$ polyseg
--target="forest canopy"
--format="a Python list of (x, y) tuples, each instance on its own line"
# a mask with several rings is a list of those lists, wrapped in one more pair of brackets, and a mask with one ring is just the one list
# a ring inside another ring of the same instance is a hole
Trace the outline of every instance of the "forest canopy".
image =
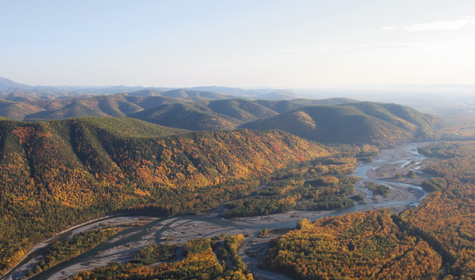
[(158, 136), (159, 130), (151, 130), (149, 125), (139, 126), (135, 120), (129, 123), (125, 119), (119, 125), (116, 120), (109, 118), (80, 118), (48, 122), (26, 123), (5, 120), (0, 123), (0, 271), (4, 272), (21, 258), (35, 242), (69, 226), (111, 213), (146, 213), (158, 215), (173, 215), (208, 211), (223, 202), (246, 195), (256, 189), (260, 179), (292, 164), (330, 155), (331, 150), (315, 143), (279, 131), (255, 132), (246, 130), (215, 132), (200, 132), (174, 135), (170, 129), (164, 127), (162, 133), (169, 136)]

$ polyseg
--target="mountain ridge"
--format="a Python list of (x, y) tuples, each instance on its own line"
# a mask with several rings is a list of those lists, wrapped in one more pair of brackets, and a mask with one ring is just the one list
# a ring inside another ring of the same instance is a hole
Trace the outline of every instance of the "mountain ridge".
[(204, 92), (210, 92), (217, 95), (231, 96), (245, 98), (263, 98), (259, 96), (280, 95), (286, 99), (293, 99), (299, 97), (293, 90), (271, 89), (250, 89), (212, 86), (175, 88), (165, 87), (122, 86), (124, 85), (106, 86), (33, 86), (17, 83), (9, 79), (0, 77), (0, 97), (5, 96), (9, 94), (22, 93), (33, 95), (42, 98), (52, 98), (68, 96), (73, 97), (71, 96), (105, 95), (123, 93), (132, 93), (140, 91), (157, 91), (161, 92), (174, 91), (178, 91), (182, 90), (191, 92), (195, 91)]
[(389, 146), (404, 142), (436, 139), (437, 137), (433, 132), (434, 128), (441, 124), (441, 120), (432, 116), (420, 113), (411, 108), (400, 105), (368, 102), (361, 102), (336, 105), (324, 105), (304, 107), (269, 118), (259, 120), (241, 125), (240, 127), (259, 130), (272, 129), (280, 129), (307, 139), (322, 143), (361, 144), (373, 144), (383, 146)]
[(350, 102), (350, 100), (338, 98), (339, 99), (310, 100), (304, 99), (274, 101), (276, 100), (258, 100), (236, 99), (214, 100), (190, 103), (168, 104), (152, 108), (128, 116), (135, 118), (162, 125), (193, 130), (217, 130), (236, 129), (242, 124), (264, 118), (271, 117), (290, 110), (303, 107), (309, 104), (319, 104), (324, 103), (337, 104), (346, 102)]

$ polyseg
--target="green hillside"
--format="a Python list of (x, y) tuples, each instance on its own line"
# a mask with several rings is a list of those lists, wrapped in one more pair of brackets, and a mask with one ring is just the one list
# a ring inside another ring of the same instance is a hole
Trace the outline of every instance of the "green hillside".
[(6, 117), (7, 118), (21, 120), (25, 118), (25, 116), (31, 114), (43, 111), (45, 109), (43, 109), (32, 104), (30, 104), (23, 102), (8, 102), (10, 103), (5, 103), (1, 105), (5, 105), (0, 108), (0, 116)]
[(227, 99), (225, 100), (211, 101), (195, 103), (194, 105), (201, 110), (206, 111), (233, 118), (235, 123), (240, 123), (247, 122), (262, 118), (270, 117), (276, 115), (276, 112), (256, 102), (247, 100), (239, 99)]
[(324, 143), (367, 144), (374, 144), (386, 146), (409, 141), (434, 139), (433, 130), (440, 122), (437, 118), (420, 113), (410, 108), (394, 104), (383, 104), (367, 102), (361, 102), (334, 106), (311, 106), (302, 108), (273, 117), (256, 121), (242, 125), (241, 127), (258, 130), (275, 129), (280, 129), (311, 140)]
[(57, 124), (65, 126), (71, 126), (72, 124), (79, 123), (92, 129), (93, 129), (119, 137), (133, 137), (137, 138), (144, 137), (152, 137), (174, 135), (187, 133), (191, 132), (187, 130), (165, 127), (136, 119), (124, 117), (120, 118), (104, 117), (105, 118), (91, 117), (81, 117), (81, 118), (53, 121), (49, 122), (53, 124), (57, 123)]
[(103, 117), (108, 115), (100, 110), (94, 106), (87, 104), (87, 102), (75, 101), (58, 110), (50, 111), (44, 111), (34, 114), (29, 115), (27, 119), (62, 119), (78, 117), (84, 116), (88, 116)]
[(249, 122), (273, 116), (312, 104), (321, 104), (334, 103), (341, 104), (349, 101), (345, 99), (309, 100), (301, 99), (280, 101), (264, 100), (224, 99), (226, 100), (219, 100), (205, 101), (189, 103), (169, 104), (156, 107), (133, 114), (131, 117), (166, 126), (195, 130), (218, 130), (235, 129), (240, 125)]
[(191, 100), (196, 101), (204, 99), (212, 99), (212, 100), (229, 98), (229, 96), (224, 94), (217, 93), (209, 91), (200, 91), (184, 89), (175, 89), (177, 90), (172, 90), (161, 93), (161, 96), (168, 97), (179, 98), (183, 98)]
[(105, 96), (97, 97), (97, 105), (95, 104), (100, 110), (108, 115), (108, 116), (117, 117), (125, 116), (139, 111), (144, 110), (138, 105), (130, 102), (122, 95), (117, 95), (115, 96)]
[(234, 129), (240, 124), (251, 121), (276, 115), (276, 112), (253, 101), (238, 99), (227, 99), (225, 100), (206, 101), (190, 103), (181, 103), (169, 104), (160, 106), (139, 112), (131, 116), (131, 117), (166, 126), (195, 130), (221, 130)]
[(180, 101), (175, 98), (158, 96), (132, 96), (129, 95), (125, 96), (126, 100), (141, 107), (143, 109), (148, 109), (156, 107), (161, 105), (168, 104), (179, 103)]
[(213, 131), (231, 129), (235, 128), (235, 125), (230, 118), (222, 117), (212, 113), (200, 110), (193, 105), (180, 103), (163, 105), (153, 108), (131, 115), (131, 117), (166, 126), (194, 130), (215, 130)]
[(169, 215), (201, 212), (215, 207), (221, 202), (233, 199), (249, 193), (255, 184), (248, 184), (246, 180), (269, 174), (292, 163), (329, 155), (329, 151), (316, 144), (283, 132), (256, 132), (244, 130), (236, 131), (181, 133), (185, 131), (161, 127), (138, 120), (123, 118), (95, 118), (89, 117), (45, 122), (29, 123), (7, 120), (0, 120), (0, 273), (4, 271), (22, 257), (34, 243), (69, 226), (97, 217), (116, 212), (133, 212)]
[(61, 119), (88, 116), (96, 116), (103, 117), (108, 116), (117, 117), (121, 117), (143, 110), (143, 108), (136, 104), (127, 100), (124, 95), (111, 95), (107, 96), (98, 96), (81, 99), (71, 99), (69, 104), (63, 101), (63, 104), (56, 104), (56, 106), (51, 106), (57, 101), (53, 100), (49, 102), (44, 101), (40, 102), (31, 102), (37, 106), (45, 108), (42, 112), (36, 113), (30, 113), (21, 118), (26, 120), (43, 119)]
[(440, 119), (430, 115), (421, 113), (409, 107), (396, 104), (386, 104), (367, 102), (359, 102), (361, 103), (344, 104), (347, 106), (353, 106), (358, 108), (368, 115), (379, 118), (406, 130), (416, 133), (416, 137), (430, 138), (433, 132), (434, 127), (438, 127), (442, 124)]
[(275, 111), (275, 112), (282, 113), (288, 112), (296, 109), (312, 105), (335, 105), (358, 102), (356, 100), (345, 98), (330, 98), (328, 99), (304, 99), (282, 100), (256, 100), (255, 102)]

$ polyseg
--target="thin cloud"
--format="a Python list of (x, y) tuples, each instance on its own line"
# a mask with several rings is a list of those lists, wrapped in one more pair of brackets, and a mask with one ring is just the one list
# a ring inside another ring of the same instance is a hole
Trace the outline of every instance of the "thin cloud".
[(375, 44), (371, 45), (366, 45), (356, 46), (350, 47), (353, 49), (387, 49), (404, 48), (413, 47), (413, 45), (411, 44)]
[(341, 50), (354, 50), (375, 49), (388, 49), (407, 48), (414, 47), (414, 44), (370, 44), (368, 45), (357, 45), (353, 46), (333, 47), (322, 47), (318, 49), (322, 51)]
[(466, 17), (461, 19), (449, 21), (440, 21), (427, 23), (413, 24), (415, 25), (406, 26), (405, 28), (410, 31), (438, 31), (455, 30), (463, 28), (475, 24), (475, 17)]
[(293, 49), (286, 49), (278, 50), (281, 52), (289, 53), (293, 53), (310, 52), (315, 50), (312, 48), (297, 48)]
[(392, 26), (387, 26), (385, 27), (381, 27), (381, 30), (393, 30), (398, 29), (396, 27)]

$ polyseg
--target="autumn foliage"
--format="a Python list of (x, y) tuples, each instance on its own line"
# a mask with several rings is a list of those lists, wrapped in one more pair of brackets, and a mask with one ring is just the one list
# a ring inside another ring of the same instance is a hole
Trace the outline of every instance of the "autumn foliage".
[(297, 226), (298, 230), (290, 232), (271, 244), (271, 250), (266, 258), (268, 267), (278, 269), (298, 279), (475, 279), (475, 142), (443, 142), (427, 145), (420, 149), (421, 154), (442, 159), (427, 167), (424, 171), (436, 176), (423, 183), (423, 187), (431, 192), (417, 207), (411, 208), (399, 214), (392, 214), (382, 211), (372, 211), (364, 213), (353, 213), (338, 217), (322, 218), (313, 223), (307, 220), (300, 221)]
[(475, 279), (475, 142), (455, 142), (453, 143), (437, 143), (424, 147), (421, 151), (428, 155), (444, 158), (442, 161), (427, 168), (428, 171), (437, 176), (426, 183), (425, 187), (434, 191), (418, 207), (402, 213), (401, 219), (409, 230), (416, 232), (422, 236), (435, 248), (439, 251), (444, 258), (447, 274), (460, 279)]
[(398, 227), (393, 220), (389, 212), (379, 211), (370, 211), (363, 213), (354, 213), (336, 217), (322, 218), (313, 223), (307, 220), (299, 221), (298, 230), (289, 232), (271, 245), (271, 249), (266, 257), (267, 264), (273, 269), (277, 269), (297, 279), (436, 279), (441, 274), (442, 258), (421, 238), (409, 235)]
[[(175, 215), (209, 210), (225, 201), (246, 195), (257, 188), (260, 178), (287, 167), (290, 163), (306, 161), (331, 154), (326, 148), (283, 132), (254, 132), (245, 130), (217, 132), (204, 132), (165, 136), (158, 136), (161, 132), (158, 126), (140, 124), (135, 120), (128, 123), (127, 119), (97, 118), (82, 118), (50, 122), (26, 123), (11, 121), (0, 121), (0, 273), (4, 272), (22, 257), (35, 242), (75, 224), (110, 213), (144, 213), (160, 215)], [(169, 135), (174, 130), (163, 128), (163, 133)], [(116, 125), (121, 130), (113, 130)]]

